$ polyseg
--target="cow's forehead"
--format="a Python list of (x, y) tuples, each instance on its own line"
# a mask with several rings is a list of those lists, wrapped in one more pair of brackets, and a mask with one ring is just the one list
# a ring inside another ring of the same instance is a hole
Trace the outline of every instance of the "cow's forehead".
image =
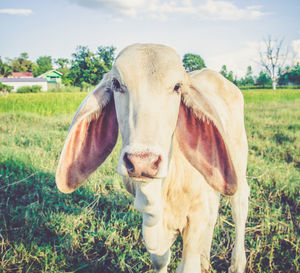
[(133, 80), (152, 81), (167, 85), (172, 83), (175, 81), (181, 81), (184, 76), (184, 70), (181, 59), (175, 51), (171, 48), (163, 45), (147, 44), (137, 44), (126, 48), (121, 52), (117, 58), (114, 66), (118, 71), (121, 77), (125, 82), (125, 84), (129, 83)]

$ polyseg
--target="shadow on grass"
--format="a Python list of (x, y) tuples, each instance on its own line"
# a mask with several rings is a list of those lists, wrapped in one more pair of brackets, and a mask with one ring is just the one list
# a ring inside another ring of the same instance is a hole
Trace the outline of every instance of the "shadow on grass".
[[(101, 186), (97, 193), (90, 191), (88, 187), (81, 187), (72, 194), (64, 195), (57, 190), (53, 173), (42, 171), (34, 168), (23, 160), (16, 158), (9, 158), (0, 162), (0, 244), (0, 258), (0, 271), (9, 272), (114, 272), (154, 272), (143, 242), (141, 234), (141, 218), (138, 212), (131, 207), (132, 199), (118, 190), (114, 189), (114, 181), (111, 177), (101, 182)], [(230, 249), (233, 243), (231, 238), (232, 228), (223, 223), (220, 227), (216, 227), (212, 250), (212, 256), (211, 263), (215, 272), (227, 272), (230, 262)], [(182, 242), (179, 237), (172, 248), (172, 259), (169, 269), (173, 273), (181, 258)], [(228, 210), (226, 205), (221, 211), (221, 215), (225, 215)], [(253, 247), (250, 242), (248, 249)], [(254, 272), (250, 270), (246, 272)]]
[[(121, 193), (115, 192), (95, 199), (95, 194), (84, 187), (68, 195), (63, 195), (57, 191), (53, 174), (37, 170), (17, 159), (9, 158), (0, 163), (0, 243), (2, 238), (0, 252), (3, 258), (0, 262), (0, 271), (11, 272), (19, 271), (26, 272), (132, 272), (139, 268), (145, 272), (150, 268), (141, 268), (140, 253), (131, 249), (124, 252), (127, 245), (114, 245), (115, 241), (107, 242), (111, 233), (116, 227), (112, 225), (117, 223), (123, 226), (129, 221), (128, 226), (116, 231), (122, 236), (131, 236), (129, 228), (135, 226), (140, 227), (139, 218), (132, 212), (127, 216), (130, 200)], [(133, 244), (143, 244), (139, 232), (136, 237), (136, 242), (129, 242), (134, 248)], [(132, 258), (136, 265), (127, 265), (124, 260)], [(120, 258), (121, 253), (126, 253), (126, 257)]]

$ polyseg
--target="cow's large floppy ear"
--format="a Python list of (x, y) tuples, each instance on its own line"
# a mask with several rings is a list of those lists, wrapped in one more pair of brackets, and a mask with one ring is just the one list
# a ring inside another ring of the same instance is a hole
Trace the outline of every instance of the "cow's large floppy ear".
[(93, 172), (101, 165), (113, 149), (116, 143), (118, 135), (118, 125), (113, 95), (109, 86), (109, 76), (106, 76), (95, 90), (87, 96), (78, 109), (73, 120), (68, 133), (60, 158), (56, 174), (56, 183), (59, 190), (65, 193), (70, 193), (79, 187), (89, 176)]
[(222, 110), (214, 108), (214, 102), (203, 91), (198, 89), (195, 85), (192, 84), (183, 90), (176, 131), (176, 135), (180, 148), (192, 166), (198, 170), (205, 178), (209, 185), (219, 192), (225, 195), (233, 195), (237, 189), (237, 178), (234, 166), (230, 152), (229, 142), (226, 138), (221, 118)]

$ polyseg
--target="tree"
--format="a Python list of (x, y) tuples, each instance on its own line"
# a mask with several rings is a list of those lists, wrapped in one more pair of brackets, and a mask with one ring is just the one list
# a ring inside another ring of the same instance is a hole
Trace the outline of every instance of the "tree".
[(188, 53), (186, 54), (185, 54), (182, 61), (186, 71), (189, 72), (196, 70), (199, 70), (205, 67), (207, 67), (206, 66), (203, 59), (202, 59), (200, 55)]
[(36, 67), (33, 72), (34, 72), (34, 76), (37, 76), (42, 74), (48, 71), (53, 69), (52, 63), (52, 59), (51, 56), (40, 56), (36, 61), (37, 66)]
[(227, 66), (225, 65), (223, 65), (221, 69), (220, 74), (221, 74), (227, 79), (232, 82), (234, 82), (234, 79), (233, 72), (231, 71), (228, 72), (227, 70)]
[(271, 84), (272, 82), (271, 80), (265, 72), (261, 71), (259, 74), (259, 75), (256, 81), (256, 85), (257, 85), (265, 87), (267, 85)]
[(227, 66), (225, 65), (223, 65), (220, 71), (220, 75), (221, 73), (226, 79), (227, 75)]
[(245, 85), (254, 85), (254, 81), (252, 68), (253, 67), (249, 66), (248, 65), (247, 70), (245, 77)]
[(289, 73), (289, 78), (290, 82), (291, 82), (295, 84), (300, 84), (300, 63), (297, 63), (291, 70)]
[(288, 65), (285, 69), (287, 71), (283, 74), (281, 74), (279, 78), (277, 83), (280, 85), (288, 85), (290, 82), (290, 78), (289, 80), (290, 76), (291, 69)]
[(232, 82), (234, 82), (234, 80), (233, 71), (230, 71), (227, 76), (227, 79)]
[(296, 84), (300, 84), (300, 63), (298, 63), (291, 67), (287, 66), (285, 69), (285, 73), (281, 75), (278, 81), (279, 84), (288, 85), (289, 83)]
[(66, 58), (57, 58), (59, 59), (55, 60), (55, 64), (59, 66), (57, 70), (58, 71), (61, 73), (62, 73), (62, 75), (61, 79), (63, 84), (65, 85), (69, 85), (73, 82), (69, 79), (70, 67), (69, 68), (70, 61)]
[(253, 86), (255, 82), (254, 80), (252, 68), (253, 67), (249, 66), (248, 65), (245, 77), (240, 79), (238, 82), (238, 85), (241, 86), (248, 86), (248, 87), (252, 85)]
[(56, 64), (59, 66), (58, 70), (61, 69), (62, 69), (66, 68), (69, 64), (70, 63), (68, 59), (66, 58), (57, 58), (59, 59), (55, 60), (55, 64)]
[(272, 81), (272, 86), (273, 90), (276, 90), (277, 83), (280, 76), (281, 75), (285, 72), (283, 68), (287, 58), (288, 54), (288, 50), (284, 50), (283, 47), (283, 39), (273, 39), (270, 35), (268, 38), (264, 40), (264, 48), (260, 50), (259, 55), (260, 53), (260, 63), (264, 69), (266, 73)]
[(10, 65), (12, 68), (13, 72), (32, 72), (34, 67), (34, 63), (31, 61), (29, 59), (28, 53), (24, 52), (25, 53), (21, 53), (19, 57), (14, 59), (10, 60)]
[(115, 47), (98, 47), (96, 54), (89, 50), (89, 48), (85, 46), (78, 46), (76, 52), (72, 54), (73, 58), (71, 62), (70, 73), (68, 74), (68, 78), (74, 85), (78, 86), (82, 86), (88, 84), (95, 85), (99, 83), (105, 73), (106, 73), (111, 69), (114, 58)]
[(11, 66), (8, 66), (10, 65), (2, 61), (1, 56), (0, 58), (0, 75), (4, 77), (5, 77), (9, 76), (12, 72), (12, 70)]
[(106, 70), (109, 71), (112, 67), (112, 66), (114, 59), (114, 55), (116, 48), (112, 47), (107, 47), (99, 46), (97, 49), (97, 53), (99, 57), (103, 62), (106, 67)]

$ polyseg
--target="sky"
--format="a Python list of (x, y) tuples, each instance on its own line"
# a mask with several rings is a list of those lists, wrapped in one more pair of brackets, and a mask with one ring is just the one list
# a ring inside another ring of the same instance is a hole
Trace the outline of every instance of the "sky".
[(249, 65), (253, 67), (255, 72), (259, 72), (259, 51), (263, 46), (262, 41), (269, 36), (278, 39), (284, 38), (284, 45), (289, 48), (290, 56), (294, 60), (300, 60), (300, 0), (221, 0), (76, 0), (0, 0), (0, 55), (2, 59), (18, 57), (22, 52), (27, 52), (30, 59), (34, 61), (40, 56), (50, 55), (55, 59), (62, 57), (71, 59), (71, 54), (75, 52), (78, 45), (88, 46), (94, 52), (98, 46), (115, 46), (118, 52), (128, 45), (135, 43), (158, 43), (168, 45), (175, 49), (181, 57), (186, 53), (199, 54), (204, 60), (207, 67), (219, 71), (223, 63), (239, 77), (244, 76)]

